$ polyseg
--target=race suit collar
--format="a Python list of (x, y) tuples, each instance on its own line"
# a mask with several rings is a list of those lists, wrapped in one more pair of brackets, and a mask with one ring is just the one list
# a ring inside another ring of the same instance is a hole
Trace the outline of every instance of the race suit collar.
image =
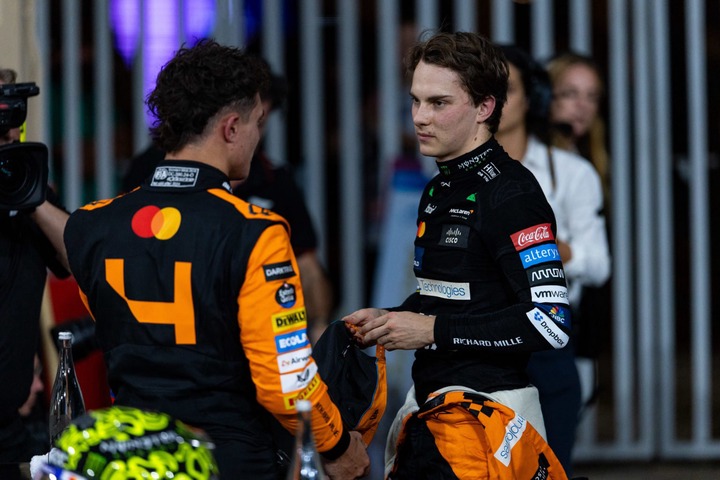
[(475, 149), (452, 160), (440, 162), (436, 162), (441, 175), (445, 177), (455, 176), (476, 171), (484, 165), (495, 154), (499, 153), (502, 149), (493, 136), (489, 140)]
[(158, 164), (154, 171), (153, 175), (146, 180), (144, 186), (152, 190), (161, 189), (175, 189), (187, 191), (207, 190), (213, 188), (222, 188), (232, 193), (232, 190), (229, 179), (225, 173), (214, 167), (201, 162), (186, 160), (164, 160)]

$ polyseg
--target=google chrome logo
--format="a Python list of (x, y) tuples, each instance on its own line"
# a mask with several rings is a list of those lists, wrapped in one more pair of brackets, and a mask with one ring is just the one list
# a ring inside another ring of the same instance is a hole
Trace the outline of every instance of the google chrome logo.
[(136, 212), (133, 216), (131, 224), (133, 232), (141, 238), (150, 238), (154, 237), (160, 240), (167, 240), (173, 237), (178, 231), (181, 221), (181, 214), (176, 208), (170, 207), (160, 208), (154, 205), (150, 205), (142, 208)]

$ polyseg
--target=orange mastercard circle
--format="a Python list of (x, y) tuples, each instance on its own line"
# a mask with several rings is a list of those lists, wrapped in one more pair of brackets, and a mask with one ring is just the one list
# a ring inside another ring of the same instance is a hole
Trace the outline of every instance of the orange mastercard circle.
[(131, 224), (133, 232), (141, 238), (150, 238), (154, 237), (160, 240), (166, 240), (172, 238), (178, 231), (181, 221), (181, 214), (175, 207), (166, 207), (161, 209), (157, 206), (149, 205), (138, 210), (133, 217)]
[(418, 227), (417, 233), (417, 237), (421, 237), (424, 235), (425, 231), (426, 225), (424, 221), (421, 221)]

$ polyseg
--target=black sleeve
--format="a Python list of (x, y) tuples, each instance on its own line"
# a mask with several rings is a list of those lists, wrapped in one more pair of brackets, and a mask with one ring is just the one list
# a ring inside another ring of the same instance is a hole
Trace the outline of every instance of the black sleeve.
[[(44, 234), (40, 228), (28, 217), (26, 217), (28, 227), (32, 232), (31, 241), (40, 254), (43, 260), (52, 273), (59, 278), (66, 278), (70, 276), (70, 272), (66, 270), (57, 257), (57, 252), (48, 238)], [(64, 211), (68, 212), (57, 195), (49, 186), (47, 192), (47, 201)], [(22, 212), (17, 215), (24, 215)]]
[[(438, 315), (434, 331), (436, 347), (457, 350), (489, 349), (501, 352), (527, 352), (563, 348), (568, 344), (571, 327), (571, 320), (564, 272), (555, 240), (555, 218), (546, 202), (533, 202), (533, 198), (521, 196), (510, 206), (497, 211), (503, 215), (485, 216), (484, 237), (486, 243), (495, 254), (495, 261), (501, 271), (508, 291), (512, 292), (512, 302), (504, 308), (479, 314), (471, 312)], [(511, 216), (507, 212), (518, 212)]]
[(407, 297), (402, 304), (396, 307), (385, 308), (385, 310), (392, 311), (408, 311), (418, 313), (420, 312), (420, 297), (419, 293), (415, 292)]

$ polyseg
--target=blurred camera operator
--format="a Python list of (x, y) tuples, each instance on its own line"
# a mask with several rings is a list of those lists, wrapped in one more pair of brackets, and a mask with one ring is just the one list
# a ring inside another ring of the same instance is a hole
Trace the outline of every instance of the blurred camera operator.
[[(48, 268), (58, 277), (63, 278), (69, 276), (67, 257), (62, 239), (62, 234), (69, 215), (58, 203), (54, 193), (48, 188), (46, 199), (33, 208), (14, 210), (9, 205), (0, 205), (0, 313), (0, 400), (0, 478), (5, 479), (21, 478), (17, 464), (29, 461), (32, 454), (30, 438), (24, 426), (18, 410), (28, 398), (33, 380), (34, 360), (38, 345), (40, 326), (39, 322), (42, 298), (46, 282)], [(4, 169), (0, 173), (6, 175), (2, 146), (20, 141), (20, 130), (13, 125), (0, 124), (0, 163)], [(9, 69), (0, 69), (0, 85), (15, 83), (16, 73)]]

